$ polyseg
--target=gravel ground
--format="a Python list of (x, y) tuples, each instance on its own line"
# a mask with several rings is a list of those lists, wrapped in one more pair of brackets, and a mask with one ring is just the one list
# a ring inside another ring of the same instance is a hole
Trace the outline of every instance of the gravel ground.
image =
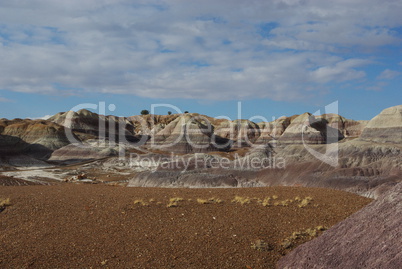
[[(296, 240), (290, 248), (284, 248), (281, 243), (295, 232), (319, 226), (330, 227), (367, 205), (372, 200), (349, 193), (329, 189), (290, 187), (211, 189), (187, 189), (131, 188), (84, 184), (66, 184), (46, 186), (0, 186), (0, 198), (10, 198), (11, 204), (0, 213), (0, 268), (232, 268), (275, 268), (275, 264), (280, 258), (298, 245), (312, 238), (307, 237)], [(296, 196), (302, 198), (309, 197), (313, 199), (304, 207), (299, 207), (300, 201), (287, 202), (288, 206), (272, 205), (287, 199), (294, 200)], [(250, 198), (250, 203), (243, 204), (232, 202), (235, 197)], [(197, 198), (207, 199), (215, 197), (215, 203), (204, 204), (198, 203)], [(182, 198), (175, 207), (167, 207), (170, 198)], [(258, 200), (269, 196), (271, 206), (263, 206)], [(223, 201), (219, 204), (217, 198)]]

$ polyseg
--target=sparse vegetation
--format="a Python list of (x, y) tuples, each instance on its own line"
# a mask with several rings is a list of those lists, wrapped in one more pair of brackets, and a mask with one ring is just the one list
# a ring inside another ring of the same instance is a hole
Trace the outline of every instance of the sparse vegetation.
[(201, 204), (207, 204), (210, 202), (206, 199), (197, 198), (197, 202)]
[(236, 196), (235, 197), (232, 201), (232, 202), (236, 203), (240, 203), (241, 205), (248, 204), (251, 202), (251, 199), (246, 197)]
[(274, 248), (274, 247), (263, 240), (259, 239), (251, 243), (251, 248), (255, 249), (259, 251), (266, 251), (273, 250)]
[(0, 208), (9, 206), (11, 205), (11, 201), (10, 198), (0, 198)]
[(262, 205), (266, 207), (272, 205), (269, 203), (271, 199), (271, 197), (267, 197), (265, 198), (264, 199), (262, 203)]
[(310, 203), (313, 199), (313, 198), (309, 196), (307, 197), (306, 197), (302, 200), (298, 206), (298, 207), (302, 208), (305, 207), (310, 204)]
[(169, 199), (169, 204), (168, 202), (167, 207), (176, 207), (178, 206), (178, 202), (182, 201), (185, 199), (178, 197), (174, 197)]
[(297, 241), (304, 239), (311, 239), (317, 236), (318, 234), (318, 232), (326, 230), (326, 227), (320, 225), (314, 228), (309, 228), (305, 230), (296, 232), (293, 232), (292, 235), (286, 238), (282, 241), (281, 246), (286, 249), (296, 245)]
[(0, 198), (0, 212), (2, 212), (6, 207), (11, 205), (11, 203), (10, 198)]
[(140, 114), (141, 112), (141, 115), (148, 115), (150, 113), (149, 110), (144, 110), (146, 109), (142, 110), (141, 110)]
[(150, 205), (142, 199), (138, 199), (134, 201), (134, 205), (138, 205), (147, 206)]
[(222, 200), (218, 198), (212, 197), (214, 198), (204, 199), (198, 198), (197, 201), (198, 203), (203, 204), (216, 204), (223, 203), (223, 200)]
[[(239, 196), (235, 196), (233, 200), (230, 201), (233, 203), (237, 203), (243, 205), (252, 203), (256, 203), (261, 205), (265, 207), (274, 206), (278, 206), (287, 207), (292, 205), (296, 205), (301, 208), (305, 207), (310, 204), (313, 198), (309, 196), (303, 199), (297, 196), (293, 199), (277, 200), (278, 196), (274, 194), (271, 198), (270, 196), (263, 198), (254, 197), (252, 198)], [(169, 199), (167, 207), (177, 207), (179, 202), (186, 200), (186, 201), (191, 202), (195, 201), (199, 204), (219, 204), (225, 202), (221, 199), (216, 197), (208, 198), (210, 199), (200, 198), (194, 199), (190, 198), (186, 199), (179, 197), (174, 197)], [(153, 198), (151, 198), (147, 201), (143, 199), (138, 199), (134, 201), (134, 204), (138, 204), (143, 206), (147, 206), (153, 203), (159, 205), (163, 202), (157, 201)]]

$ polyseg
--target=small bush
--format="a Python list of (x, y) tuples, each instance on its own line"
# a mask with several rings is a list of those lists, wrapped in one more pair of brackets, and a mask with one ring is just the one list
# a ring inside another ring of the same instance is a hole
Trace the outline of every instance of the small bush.
[(212, 197), (214, 198), (205, 199), (197, 198), (197, 202), (201, 204), (216, 204), (223, 203), (223, 200), (222, 200), (218, 198)]
[(262, 205), (266, 207), (272, 205), (268, 202), (271, 200), (271, 197), (267, 197), (263, 200)]
[(6, 199), (0, 198), (0, 207), (4, 207), (9, 206), (11, 205), (11, 201), (10, 198), (4, 198)]
[(169, 204), (168, 202), (167, 207), (178, 207), (178, 202), (182, 201), (185, 199), (178, 197), (173, 197), (175, 198), (170, 198), (169, 200)]
[(197, 202), (201, 204), (207, 204), (210, 202), (206, 199), (197, 198)]
[(259, 239), (251, 243), (251, 248), (252, 248), (259, 251), (268, 251), (273, 249), (273, 246), (272, 246), (264, 241), (264, 240)]
[(300, 203), (298, 206), (301, 207), (299, 208), (305, 207), (310, 204), (310, 202), (314, 199), (311, 197), (305, 197)]
[(322, 226), (318, 226), (314, 228), (309, 228), (305, 230), (296, 232), (293, 232), (292, 235), (286, 238), (282, 241), (281, 246), (286, 249), (287, 248), (289, 248), (295, 245), (298, 240), (309, 238), (313, 238), (317, 236), (319, 231), (323, 231), (326, 230), (326, 227)]
[(231, 201), (235, 203), (240, 203), (241, 205), (248, 204), (252, 201), (249, 198), (245, 197), (235, 196), (235, 198)]
[(3, 211), (6, 207), (11, 205), (11, 201), (10, 198), (0, 198), (0, 212)]
[(134, 205), (138, 205), (136, 204), (144, 206), (148, 206), (149, 204), (142, 199), (138, 199), (134, 201)]

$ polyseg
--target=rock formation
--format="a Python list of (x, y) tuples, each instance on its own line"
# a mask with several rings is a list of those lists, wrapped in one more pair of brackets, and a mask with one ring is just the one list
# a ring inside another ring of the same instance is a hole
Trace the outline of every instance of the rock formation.
[[(246, 120), (231, 121), (224, 119), (217, 119), (194, 113), (167, 115), (146, 115), (127, 117), (104, 116), (85, 110), (57, 114), (48, 120), (0, 120), (0, 169), (9, 170), (19, 166), (42, 166), (50, 165), (45, 161), (55, 161), (63, 163), (75, 162), (93, 159), (115, 159), (124, 151), (129, 158), (131, 153), (139, 159), (143, 156), (157, 158), (169, 156), (173, 153), (189, 161), (185, 172), (176, 167), (174, 177), (178, 177), (174, 184), (208, 187), (225, 186), (269, 186), (280, 185), (322, 187), (341, 189), (376, 198), (402, 178), (401, 105), (385, 110), (369, 122), (348, 120), (336, 114), (327, 114), (316, 116), (306, 113), (289, 117), (282, 117), (271, 122), (256, 123)], [(171, 171), (162, 167), (138, 167), (134, 168), (127, 166), (127, 170), (136, 173), (141, 171), (141, 177), (131, 178), (130, 184), (138, 186), (170, 186), (163, 176), (169, 179)], [(148, 176), (156, 168), (161, 179), (156, 180), (154, 176)], [(261, 168), (255, 169), (247, 160), (255, 160)], [(212, 176), (197, 176), (197, 180), (193, 180), (196, 173)], [(206, 157), (201, 161), (195, 153)], [(71, 133), (73, 142), (65, 134)], [(327, 158), (336, 160), (332, 163), (328, 163)], [(232, 175), (237, 175), (234, 182)]]
[(183, 114), (161, 115), (157, 115), (149, 114), (147, 115), (137, 115), (128, 117), (127, 120), (132, 123), (133, 126), (135, 126), (135, 132), (140, 135), (147, 135), (151, 136), (156, 134), (158, 132), (165, 128), (166, 126), (167, 125), (178, 117), (182, 115)]
[[(316, 117), (308, 113), (304, 113), (291, 121), (290, 125), (286, 128), (284, 132), (279, 139), (280, 142), (286, 144), (320, 144), (331, 143), (336, 142), (343, 138), (343, 136), (338, 129), (330, 126), (329, 123), (325, 117)], [(338, 123), (335, 122), (335, 125), (338, 126)]]
[(402, 143), (402, 104), (397, 106), (391, 107), (383, 110), (380, 114), (374, 117), (367, 125), (364, 129), (360, 137), (360, 140), (372, 141), (382, 143)]
[(29, 153), (38, 157), (39, 158), (46, 158), (54, 150), (69, 144), (69, 142), (65, 134), (63, 126), (44, 120), (26, 120), (16, 119), (14, 120), (4, 120), (0, 122), (1, 130), (2, 130), (0, 140), (1, 147), (0, 151), (10, 154)]
[(132, 142), (139, 140), (135, 135), (135, 127), (126, 117), (122, 117), (99, 115), (88, 110), (82, 109), (77, 112), (71, 111), (59, 113), (48, 119), (48, 120), (70, 129), (83, 140), (96, 138), (97, 137), (100, 139), (119, 140), (123, 142), (127, 141)]
[[(152, 148), (160, 149), (166, 151), (178, 153), (193, 153), (220, 150), (220, 142), (214, 134), (214, 128), (208, 120), (201, 116), (193, 114), (184, 114), (171, 122), (148, 141), (147, 145)], [(221, 149), (225, 148), (223, 145)]]
[(220, 137), (234, 141), (233, 146), (237, 147), (237, 148), (250, 146), (255, 143), (259, 136), (261, 132), (259, 126), (255, 123), (248, 120), (238, 120), (230, 121), (226, 120), (228, 121), (223, 121), (218, 124), (215, 124), (215, 135), (220, 136)]

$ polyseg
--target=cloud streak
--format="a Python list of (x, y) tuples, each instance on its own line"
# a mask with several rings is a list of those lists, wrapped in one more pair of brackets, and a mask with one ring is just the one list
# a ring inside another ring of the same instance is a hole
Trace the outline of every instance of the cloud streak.
[[(323, 88), (334, 87), (343, 83), (359, 83), (368, 78), (364, 68), (374, 62), (366, 59), (384, 46), (393, 47), (401, 45), (401, 36), (396, 29), (402, 26), (402, 5), (394, 1), (290, 1), (197, 1), (77, 1), (24, 0), (26, 1), (8, 1), (0, 7), (2, 22), (0, 26), (0, 89), (19, 92), (31, 92), (56, 95), (92, 92), (130, 94), (154, 98), (180, 98), (221, 100), (234, 99), (265, 98), (276, 100), (301, 100), (322, 92)], [(390, 79), (396, 76), (389, 71), (378, 76)]]

